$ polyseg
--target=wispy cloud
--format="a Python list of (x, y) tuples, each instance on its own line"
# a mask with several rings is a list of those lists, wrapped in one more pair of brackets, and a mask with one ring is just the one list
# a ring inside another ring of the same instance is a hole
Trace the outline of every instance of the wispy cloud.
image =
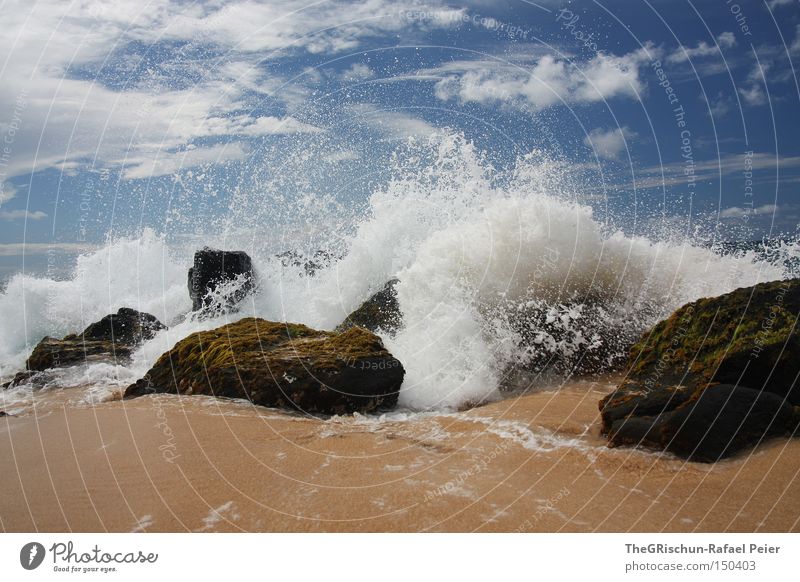
[(779, 210), (778, 206), (772, 204), (768, 204), (753, 208), (732, 207), (724, 209), (719, 213), (720, 218), (740, 218), (745, 216), (756, 215), (776, 214)]
[[(800, 166), (800, 156), (790, 156), (778, 157), (773, 154), (764, 152), (754, 152), (747, 163), (744, 154), (726, 154), (717, 159), (698, 161), (693, 165), (694, 176), (697, 181), (710, 181), (734, 175), (742, 175), (746, 168), (754, 172), (765, 171), (795, 173)], [(651, 166), (639, 170), (636, 182), (637, 188), (654, 188), (673, 185), (686, 184), (687, 178), (685, 173), (686, 165), (682, 161), (658, 166)]]
[(403, 111), (389, 110), (383, 109), (373, 104), (359, 104), (351, 108), (355, 122), (363, 124), (381, 133), (387, 138), (404, 140), (410, 137), (427, 137), (441, 131), (441, 129), (410, 113)]
[(47, 214), (41, 211), (12, 210), (10, 211), (0, 211), (0, 220), (5, 220), (9, 221), (22, 219), (29, 220), (41, 220), (47, 217)]
[(92, 245), (73, 243), (0, 243), (0, 256), (20, 256), (25, 255), (29, 256), (34, 255), (42, 255), (51, 252), (77, 254), (89, 252), (98, 248)]
[(797, 0), (769, 0), (768, 5), (770, 9), (774, 9), (782, 6), (786, 6), (792, 4), (796, 4)]
[(721, 55), (721, 49), (733, 48), (737, 42), (735, 36), (732, 32), (724, 32), (715, 38), (715, 44), (710, 44), (704, 41), (700, 41), (696, 46), (692, 47), (681, 46), (666, 57), (666, 61), (672, 63), (681, 63), (686, 61), (708, 57), (715, 57)]
[(238, 142), (234, 142), (213, 146), (199, 148), (195, 147), (173, 152), (160, 150), (152, 155), (139, 158), (133, 158), (126, 160), (126, 166), (122, 176), (127, 179), (132, 179), (153, 177), (174, 174), (179, 171), (198, 166), (243, 160), (246, 156), (245, 146)]
[(0, 206), (16, 197), (17, 191), (13, 185), (6, 181), (0, 181)]
[[(310, 3), (300, 0), (276, 0), (259, 4), (246, 0), (189, 4), (176, 0), (150, 0), (144, 3), (91, 0), (80, 2), (10, 0), (4, 4), (0, 48), (5, 64), (0, 92), (0, 111), (12, 111), (20, 96), (27, 97), (8, 170), (9, 177), (88, 159), (101, 163), (128, 158), (140, 159), (186, 148), (214, 127), (220, 140), (230, 136), (236, 139), (315, 131), (312, 127), (290, 115), (260, 117), (242, 124), (241, 112), (252, 110), (247, 101), (253, 92), (264, 97), (259, 102), (293, 107), (307, 98), (304, 88), (268, 72), (265, 63), (296, 54), (327, 54), (356, 49), (367, 39), (408, 29), (453, 25), (445, 21), (421, 23), (403, 16), (410, 10), (445, 9), (438, 0), (373, 0), (357, 3), (334, 1)], [(115, 66), (142, 71), (116, 85), (99, 82), (92, 76)], [(163, 67), (141, 67), (143, 55), (134, 48), (143, 46), (151, 47), (168, 46), (169, 50), (147, 50), (146, 55), (167, 59)], [(197, 54), (184, 55), (173, 47), (185, 45), (197, 49)], [(126, 172), (127, 177), (143, 175), (139, 172)], [(362, 67), (352, 73), (367, 74)]]

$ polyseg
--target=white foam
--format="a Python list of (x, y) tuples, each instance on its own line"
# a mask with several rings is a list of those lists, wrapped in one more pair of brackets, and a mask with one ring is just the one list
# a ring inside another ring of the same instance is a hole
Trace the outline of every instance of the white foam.
[[(250, 252), (258, 274), (258, 292), (246, 299), (239, 313), (203, 321), (182, 318), (191, 307), (185, 280), (191, 254), (172, 247), (151, 231), (136, 239), (122, 239), (79, 259), (73, 278), (63, 281), (16, 275), (0, 297), (0, 371), (4, 376), (21, 367), (32, 346), (44, 335), (62, 336), (78, 330), (125, 305), (150, 313), (172, 326), (138, 350), (126, 371), (95, 367), (86, 380), (113, 386), (143, 374), (162, 353), (188, 334), (252, 315), (330, 329), (392, 277), (400, 277), (397, 291), (406, 326), (393, 338), (384, 338), (388, 348), (405, 365), (406, 377), (400, 396), (400, 407), (415, 410), (451, 409), (496, 396), (504, 371), (542, 349), (562, 358), (584, 346), (610, 339), (598, 334), (595, 320), (580, 310), (580, 297), (602, 297), (601, 312), (609, 322), (637, 334), (680, 305), (700, 297), (724, 293), (735, 288), (788, 276), (778, 262), (759, 261), (750, 255), (726, 258), (676, 237), (657, 240), (615, 232), (597, 218), (569, 176), (570, 170), (537, 153), (521, 157), (512, 171), (496, 172), (462, 136), (442, 134), (426, 143), (409, 144), (399, 151), (391, 169), (394, 177), (371, 196), (366, 210), (349, 222), (333, 217), (307, 215), (302, 228), (333, 233), (327, 243), (311, 236), (317, 249), (347, 252), (343, 258), (309, 278), (301, 268), (282, 265), (272, 254), (284, 238), (281, 230), (270, 224), (257, 232), (224, 231), (202, 242), (210, 245)], [(545, 306), (547, 318), (557, 319), (566, 338), (541, 335), (524, 347), (513, 318), (530, 307)], [(297, 205), (304, 212), (311, 207), (306, 199)]]

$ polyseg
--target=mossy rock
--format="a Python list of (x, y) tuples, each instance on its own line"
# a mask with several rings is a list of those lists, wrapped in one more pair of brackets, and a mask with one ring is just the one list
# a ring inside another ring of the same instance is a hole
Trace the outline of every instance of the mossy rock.
[[(682, 307), (643, 336), (631, 349), (627, 367), (629, 372), (619, 387), (600, 402), (603, 434), (609, 435), (613, 444), (630, 444), (639, 434), (647, 444), (653, 445), (653, 428), (668, 430), (661, 426), (673, 412), (689, 409), (702, 399), (705, 391), (717, 385), (733, 385), (753, 391), (772, 395), (789, 408), (800, 405), (800, 388), (796, 380), (800, 372), (800, 340), (796, 323), (800, 310), (800, 279), (791, 279), (742, 288), (719, 297), (701, 299)], [(745, 426), (741, 429), (750, 436), (743, 440), (733, 435), (731, 450), (743, 447), (761, 429)], [(709, 439), (722, 438), (719, 434), (721, 424), (709, 424)], [(706, 397), (705, 412), (714, 403), (720, 402)], [(627, 420), (640, 419), (623, 429)], [(734, 414), (723, 407), (722, 414)], [(717, 453), (712, 452), (705, 456), (709, 458)], [(748, 398), (737, 393), (736, 398)]]
[(26, 362), (26, 366), (29, 371), (43, 371), (48, 369), (69, 367), (85, 363), (101, 362), (105, 361), (114, 362), (128, 362), (135, 346), (128, 344), (102, 340), (85, 340), (77, 334), (71, 334), (60, 340), (52, 337), (45, 337), (36, 346)]
[[(153, 338), (158, 331), (167, 328), (152, 315), (127, 308), (120, 308), (116, 314), (109, 314), (97, 322), (90, 325), (80, 334), (71, 334), (59, 339), (45, 336), (33, 350), (26, 363), (27, 371), (37, 372), (53, 368), (60, 368), (101, 361), (127, 363), (136, 347), (142, 342)], [(19, 375), (10, 385), (15, 385), (26, 379)]]
[(395, 287), (399, 280), (394, 278), (386, 283), (383, 289), (374, 294), (357, 309), (350, 314), (335, 330), (341, 332), (356, 326), (375, 332), (396, 333), (402, 325), (402, 317)]
[(131, 397), (154, 393), (197, 394), (246, 399), (263, 406), (290, 408), (310, 413), (331, 414), (371, 411), (395, 406), (404, 375), (404, 368), (384, 347), (379, 337), (365, 329), (355, 327), (342, 333), (318, 331), (300, 324), (271, 322), (257, 318), (246, 318), (213, 330), (195, 333), (180, 341), (168, 352), (162, 355), (144, 377), (126, 390), (125, 397)]

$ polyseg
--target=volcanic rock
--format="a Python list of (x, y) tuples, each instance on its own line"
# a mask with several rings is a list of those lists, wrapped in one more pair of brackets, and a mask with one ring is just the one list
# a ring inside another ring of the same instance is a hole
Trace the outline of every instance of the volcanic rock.
[(195, 333), (182, 340), (160, 358), (143, 378), (126, 389), (125, 398), (154, 393), (198, 394), (247, 399), (258, 405), (289, 408), (309, 413), (336, 414), (371, 411), (395, 407), (405, 371), (402, 364), (385, 349), (379, 337), (365, 329), (355, 327), (342, 333), (318, 331), (299, 324), (271, 322), (257, 318), (246, 318), (213, 330)]
[(684, 306), (643, 336), (631, 351), (628, 363), (628, 375), (618, 388), (600, 402), (602, 433), (609, 436), (611, 445), (643, 445), (669, 450), (693, 460), (710, 461), (729, 455), (763, 438), (790, 433), (795, 430), (800, 394), (797, 381), (800, 370), (797, 318), (800, 313), (800, 280), (795, 279), (761, 284), (737, 290), (719, 297), (702, 299)]
[(335, 331), (344, 331), (356, 326), (375, 332), (382, 331), (393, 335), (402, 325), (402, 317), (397, 296), (396, 285), (399, 279), (392, 279), (385, 284), (384, 288), (373, 295), (354, 311), (337, 327)]
[[(167, 328), (153, 316), (128, 308), (120, 308), (116, 314), (107, 315), (99, 321), (90, 325), (81, 334), (71, 334), (59, 339), (45, 336), (34, 349), (26, 363), (27, 372), (20, 373), (24, 376), (32, 372), (42, 371), (52, 368), (59, 368), (71, 366), (89, 361), (127, 361), (136, 347), (142, 342), (153, 338), (158, 331)], [(20, 377), (15, 379), (12, 385), (27, 378)]]
[[(251, 258), (244, 251), (223, 251), (207, 247), (194, 253), (194, 265), (188, 270), (188, 283), (189, 293), (193, 303), (193, 311), (202, 312), (207, 315), (235, 311), (237, 305), (254, 287), (254, 274)], [(215, 303), (214, 299), (215, 292), (222, 287), (240, 279), (240, 284), (236, 285)]]

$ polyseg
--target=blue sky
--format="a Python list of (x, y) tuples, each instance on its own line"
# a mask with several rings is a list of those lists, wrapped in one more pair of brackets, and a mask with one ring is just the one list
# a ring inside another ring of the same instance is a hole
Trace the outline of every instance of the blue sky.
[(232, 200), (248, 191), (276, 208), (275, 221), (302, 196), (357, 206), (386, 176), (386, 159), (408, 137), (424, 138), (443, 129), (462, 132), (499, 168), (532, 150), (543, 150), (583, 179), (585, 201), (652, 216), (675, 217), (738, 239), (795, 232), (800, 221), (800, 90), (793, 62), (800, 54), (800, 6), (797, 1), (658, 0), (459, 2), (370, 0), (366, 2), (244, 1), (77, 1), (3, 2), (0, 36), (0, 276), (19, 270), (25, 253), (27, 269), (41, 269), (47, 248), (68, 256), (99, 244), (110, 234), (134, 234), (143, 227), (178, 234), (230, 213)]

